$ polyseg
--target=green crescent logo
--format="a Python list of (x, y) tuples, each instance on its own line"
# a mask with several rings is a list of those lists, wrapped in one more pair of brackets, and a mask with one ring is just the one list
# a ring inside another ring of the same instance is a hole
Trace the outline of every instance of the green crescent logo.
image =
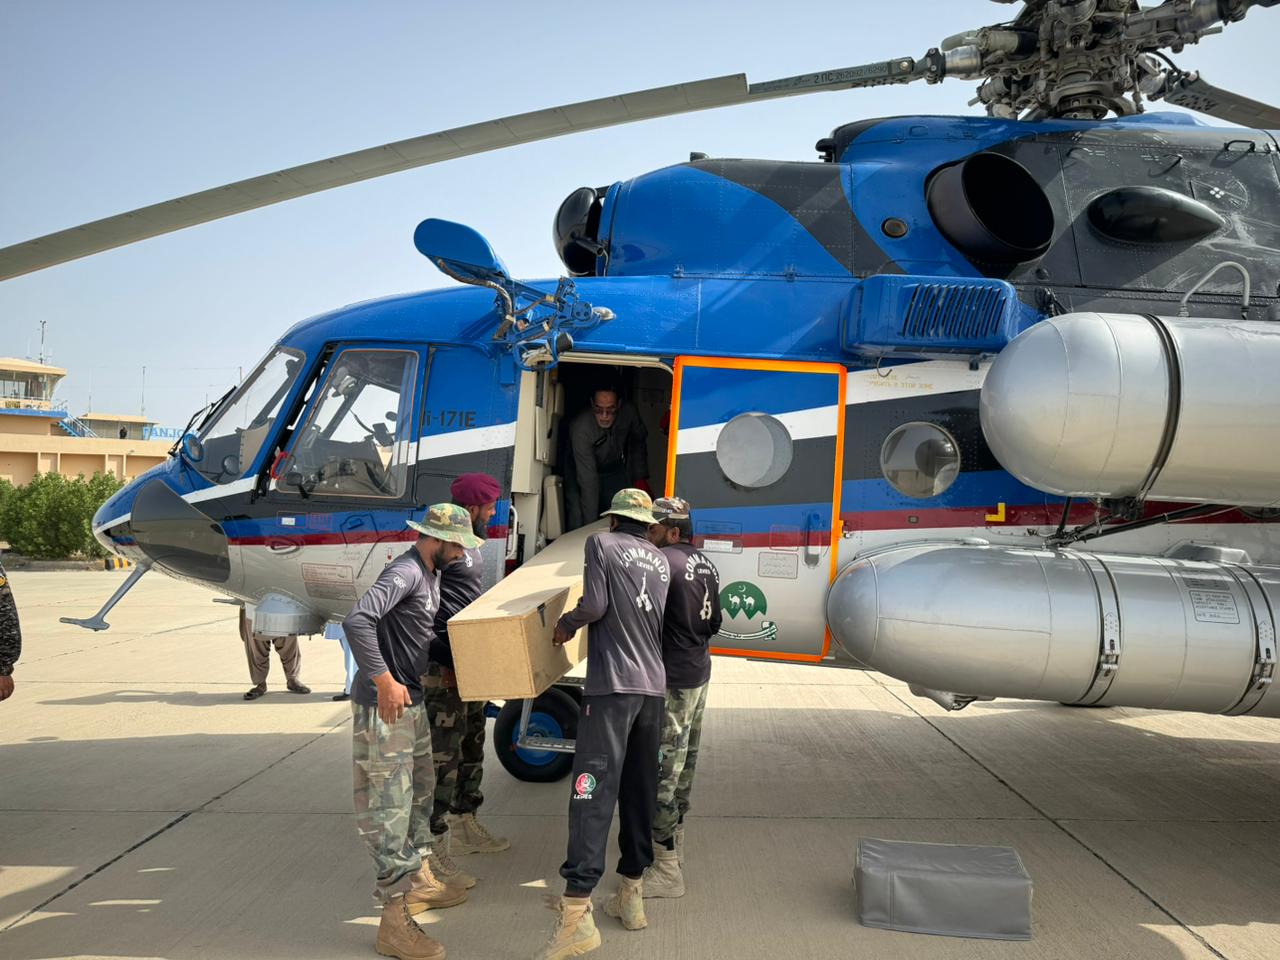
[(722, 610), (732, 619), (741, 615), (750, 621), (757, 615), (764, 615), (768, 608), (767, 600), (763, 592), (754, 584), (743, 581), (736, 581), (731, 583), (722, 590), (720, 596)]

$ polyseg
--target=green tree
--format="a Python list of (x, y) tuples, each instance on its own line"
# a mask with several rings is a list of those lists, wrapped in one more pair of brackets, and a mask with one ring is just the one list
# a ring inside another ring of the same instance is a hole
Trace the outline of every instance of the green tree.
[(37, 474), (27, 485), (0, 492), (0, 538), (7, 540), (14, 552), (39, 559), (65, 559), (78, 556), (101, 557), (107, 554), (92, 536), (92, 517), (101, 504), (122, 486), (114, 476), (98, 473), (86, 481), (83, 475), (71, 480), (56, 473)]

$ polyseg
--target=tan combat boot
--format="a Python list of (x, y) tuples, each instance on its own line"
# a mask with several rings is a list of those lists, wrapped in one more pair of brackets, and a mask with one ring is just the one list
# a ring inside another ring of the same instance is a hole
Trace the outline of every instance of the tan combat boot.
[(497, 853), (507, 850), (511, 845), (509, 839), (493, 836), (478, 820), (474, 812), (458, 815), (449, 815), (448, 819), (452, 838), (452, 853), (457, 856), (474, 853)]
[(644, 912), (643, 897), (643, 880), (620, 877), (618, 891), (606, 902), (604, 910), (608, 916), (619, 918), (627, 930), (639, 930), (647, 927), (647, 920)]
[(677, 854), (679, 867), (683, 868), (684, 864), (684, 855), (685, 829), (683, 823), (676, 825), (673, 831), (672, 837)]
[(669, 850), (662, 845), (654, 844), (655, 861), (644, 872), (642, 879), (643, 898), (678, 898), (683, 896), (685, 892), (684, 879), (675, 849)]
[(446, 952), (443, 945), (425, 934), (409, 914), (406, 896), (396, 896), (384, 905), (375, 946), (378, 954), (400, 960), (445, 960)]
[(449, 885), (436, 877), (433, 873), (429, 862), (424, 862), (418, 872), (413, 876), (411, 889), (405, 895), (406, 909), (410, 915), (417, 915), (431, 909), (440, 909), (455, 906), (466, 901), (468, 895), (465, 887)]
[(475, 877), (461, 870), (451, 855), (451, 834), (447, 831), (433, 837), (431, 853), (428, 860), (433, 875), (447, 885), (469, 889), (473, 888), (477, 881)]
[(535, 960), (563, 960), (593, 951), (601, 945), (601, 936), (594, 922), (590, 897), (573, 897), (563, 896), (550, 905), (559, 915), (552, 935), (540, 952), (536, 955)]

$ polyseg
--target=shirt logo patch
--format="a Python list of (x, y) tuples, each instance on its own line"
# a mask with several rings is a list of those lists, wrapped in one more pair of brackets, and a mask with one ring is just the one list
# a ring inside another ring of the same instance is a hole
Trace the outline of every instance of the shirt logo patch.
[(574, 785), (574, 794), (573, 799), (578, 800), (587, 800), (592, 799), (593, 792), (597, 785), (597, 781), (595, 777), (588, 773), (582, 773), (576, 779)]
[(393, 580), (397, 587), (401, 589), (407, 589), (407, 583), (402, 577), (397, 574), (393, 575)]

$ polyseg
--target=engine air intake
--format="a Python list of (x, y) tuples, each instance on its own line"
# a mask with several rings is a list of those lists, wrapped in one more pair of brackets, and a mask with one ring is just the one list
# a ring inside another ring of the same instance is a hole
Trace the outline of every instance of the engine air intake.
[(957, 164), (942, 167), (933, 174), (926, 189), (929, 212), (943, 235), (973, 262), (1005, 265), (1024, 263), (1042, 256), (1049, 248), (1054, 233), (1054, 216), (1051, 204), (1038, 182), (1021, 164), (1000, 154), (984, 152), (976, 154)]

